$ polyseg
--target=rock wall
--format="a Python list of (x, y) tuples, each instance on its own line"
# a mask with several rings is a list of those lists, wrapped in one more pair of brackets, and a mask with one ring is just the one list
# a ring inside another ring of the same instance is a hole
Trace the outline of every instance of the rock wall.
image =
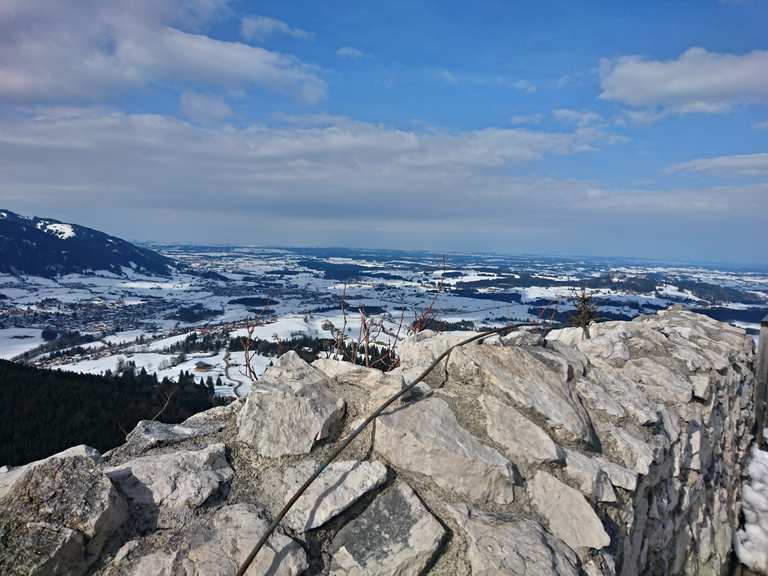
[[(421, 573), (455, 575), (527, 574), (545, 575), (727, 574), (732, 560), (731, 545), (739, 516), (740, 478), (752, 432), (753, 342), (740, 330), (678, 308), (630, 321), (592, 324), (589, 340), (579, 329), (563, 329), (543, 336), (522, 331), (456, 349), (408, 398), (390, 407), (301, 498), (257, 558), (249, 574), (416, 575)], [(308, 365), (292, 352), (279, 358), (245, 400), (201, 413), (176, 426), (144, 421), (130, 433), (124, 445), (100, 457), (83, 447), (42, 462), (0, 473), (0, 574), (232, 575), (274, 515), (322, 459), (380, 403), (410, 381), (442, 351), (469, 334), (423, 332), (402, 344), (400, 369), (387, 373), (327, 359)]]

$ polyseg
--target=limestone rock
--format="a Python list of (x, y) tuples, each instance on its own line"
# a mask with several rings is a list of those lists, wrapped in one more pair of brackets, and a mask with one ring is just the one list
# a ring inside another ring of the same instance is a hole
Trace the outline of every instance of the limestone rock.
[(655, 360), (647, 358), (638, 358), (627, 361), (623, 367), (623, 373), (638, 385), (649, 399), (663, 403), (676, 404), (686, 403), (692, 399), (693, 387), (689, 379), (674, 371)]
[[(417, 368), (426, 368), (440, 355), (452, 346), (478, 334), (477, 332), (465, 331), (454, 331), (442, 333), (437, 333), (430, 330), (425, 330), (407, 338), (399, 344), (398, 351), (400, 358), (400, 364), (404, 369)], [(433, 387), (442, 385), (445, 381), (447, 360), (443, 360), (425, 379), (425, 383)], [(481, 341), (468, 344), (472, 348), (483, 345), (501, 346), (501, 339), (497, 336), (491, 336)]]
[(258, 386), (254, 386), (238, 416), (238, 439), (251, 446), (261, 455), (271, 457), (309, 453), (316, 442), (328, 436), (332, 427), (343, 418), (345, 407), (344, 400), (335, 398), (327, 385), (327, 375), (303, 361), (295, 352), (291, 351), (283, 355), (264, 375)]
[(304, 361), (295, 351), (291, 350), (279, 357), (277, 361), (267, 369), (260, 379), (257, 386), (262, 388), (267, 387), (273, 387), (278, 388), (289, 387), (297, 392), (321, 384), (326, 384), (327, 376), (321, 371)]
[(338, 532), (331, 543), (332, 560), (330, 574), (336, 576), (415, 576), (421, 573), (437, 550), (446, 531), (424, 506), (409, 486), (404, 481), (398, 481), (377, 498), (365, 511)]
[(241, 410), (245, 403), (245, 398), (236, 398), (227, 404), (222, 406), (216, 406), (207, 410), (194, 414), (182, 422), (182, 426), (197, 427), (205, 427), (209, 426), (217, 428), (221, 428), (222, 423), (227, 421)]
[(598, 516), (580, 492), (561, 482), (547, 472), (540, 470), (528, 484), (528, 491), (532, 502), (541, 515), (546, 519), (552, 532), (572, 548), (589, 548), (600, 549), (610, 545), (610, 538)]
[(449, 378), (460, 383), (472, 383), (476, 386), (481, 385), (492, 386), (504, 394), (519, 408), (536, 413), (545, 421), (557, 439), (565, 441), (580, 441), (590, 443), (592, 439), (588, 416), (575, 395), (570, 384), (563, 381), (562, 374), (555, 370), (541, 359), (524, 348), (512, 347), (479, 346), (457, 349), (452, 353), (448, 368)]
[(167, 424), (155, 421), (144, 420), (139, 422), (126, 438), (126, 443), (122, 448), (122, 452), (129, 452), (134, 455), (142, 454), (155, 447), (174, 444), (215, 431), (215, 429), (181, 424)]
[(98, 450), (82, 444), (70, 448), (46, 458), (20, 466), (12, 467), (2, 467), (7, 469), (5, 471), (0, 470), (0, 499), (10, 491), (15, 481), (19, 479), (26, 472), (34, 467), (49, 461), (53, 458), (65, 458), (71, 456), (83, 456), (90, 459), (97, 464), (102, 464), (102, 457)]
[(400, 378), (395, 376), (390, 372), (384, 372), (375, 368), (370, 368), (349, 362), (323, 358), (313, 362), (312, 366), (318, 369), (328, 376), (342, 383), (359, 387), (369, 392), (376, 392), (383, 388), (397, 388), (400, 384)]
[(564, 452), (549, 436), (546, 432), (516, 410), (490, 395), (482, 395), (480, 399), (480, 403), (486, 415), (487, 423), (487, 432), (490, 438), (502, 446), (506, 455), (515, 463), (535, 464), (560, 462), (564, 461)]
[(625, 429), (609, 423), (596, 423), (598, 433), (605, 450), (612, 452), (629, 468), (640, 474), (648, 474), (650, 467), (655, 460), (655, 448)]
[(501, 338), (502, 346), (538, 346), (542, 344), (544, 340), (544, 338), (541, 334), (533, 333), (524, 329), (521, 329), (510, 332)]
[[(184, 574), (190, 576), (230, 576), (245, 559), (262, 534), (266, 531), (269, 524), (258, 508), (248, 504), (236, 504), (219, 509), (213, 516), (208, 526), (200, 526), (198, 531), (188, 537), (187, 541), (193, 543), (180, 562)], [(268, 545), (263, 548), (247, 573), (255, 575), (270, 574), (277, 576), (295, 576), (307, 568), (306, 556), (301, 546), (286, 536), (275, 532), (268, 541)]]
[(597, 502), (616, 502), (617, 498), (608, 475), (595, 460), (575, 450), (566, 449), (566, 461), (565, 474), (577, 484), (582, 493), (589, 497), (594, 497)]
[[(235, 573), (269, 525), (263, 509), (255, 505), (242, 503), (222, 507), (209, 517), (188, 527), (180, 534), (173, 549), (132, 550), (126, 553), (124, 558), (116, 559), (106, 572), (107, 576), (177, 576), (230, 576)], [(308, 567), (306, 556), (300, 545), (285, 535), (275, 531), (254, 560), (246, 574), (250, 576), (272, 575), (277, 576), (296, 576)]]
[(632, 417), (640, 425), (654, 424), (659, 421), (657, 405), (641, 392), (634, 381), (628, 377), (619, 369), (612, 366), (603, 359), (595, 357), (590, 359), (592, 366), (585, 378), (577, 381), (576, 385), (579, 395), (590, 408), (614, 418), (621, 418), (625, 413)]
[(374, 446), (376, 451), (396, 467), (428, 476), (440, 487), (466, 497), (475, 502), (494, 502), (502, 504), (513, 501), (515, 474), (509, 462), (494, 449), (481, 443), (471, 434), (459, 425), (454, 414), (446, 402), (437, 398), (429, 398), (379, 417), (377, 421)]
[(125, 502), (110, 482), (89, 456), (52, 457), (27, 469), (0, 501), (0, 573), (10, 575), (82, 575), (101, 551), (107, 539), (125, 520)]
[(499, 576), (508, 574), (546, 576), (578, 576), (580, 572), (578, 559), (572, 550), (548, 533), (536, 522), (526, 519), (517, 519), (505, 521), (473, 511), (461, 504), (451, 509), (455, 520), (464, 534), (467, 544), (467, 555), (473, 576)]
[(638, 474), (635, 472), (621, 465), (610, 461), (600, 456), (592, 456), (591, 458), (607, 475), (614, 486), (630, 491), (635, 491), (638, 483)]
[[(340, 461), (330, 464), (294, 505), (285, 518), (286, 524), (297, 531), (311, 530), (324, 524), (348, 508), (365, 494), (383, 484), (387, 477), (386, 467), (379, 462)], [(283, 479), (285, 488), (284, 499), (290, 498), (298, 487), (302, 485), (315, 469), (316, 465), (312, 462), (305, 462), (286, 471)]]
[(157, 514), (157, 526), (165, 527), (184, 522), (194, 509), (199, 508), (210, 498), (224, 491), (233, 477), (233, 471), (227, 462), (224, 444), (217, 444), (198, 451), (180, 451), (168, 454), (144, 456), (106, 470), (108, 477), (116, 484), (131, 503), (150, 516)]

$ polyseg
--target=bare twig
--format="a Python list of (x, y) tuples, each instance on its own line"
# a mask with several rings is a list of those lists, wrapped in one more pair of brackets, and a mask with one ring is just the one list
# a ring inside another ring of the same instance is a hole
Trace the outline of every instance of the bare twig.
[(252, 350), (252, 345), (255, 340), (254, 338), (255, 330), (260, 321), (257, 315), (252, 322), (250, 320), (246, 320), (246, 336), (242, 336), (240, 339), (244, 354), (245, 376), (249, 378), (253, 383), (259, 380), (254, 369), (252, 361), (256, 354), (256, 351)]
[(165, 403), (158, 413), (150, 420), (155, 421), (162, 415), (162, 414), (167, 408), (169, 404), (171, 399), (175, 392), (175, 389), (169, 393), (166, 399)]

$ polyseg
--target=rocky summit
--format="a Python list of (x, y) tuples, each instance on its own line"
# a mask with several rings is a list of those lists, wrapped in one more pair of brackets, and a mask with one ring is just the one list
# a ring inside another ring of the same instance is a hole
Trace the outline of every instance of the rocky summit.
[[(723, 575), (729, 570), (740, 511), (740, 481), (753, 429), (753, 343), (743, 330), (675, 308), (633, 320), (593, 324), (588, 333), (572, 327), (542, 335), (524, 330), (455, 349), (406, 400), (395, 402), (348, 447), (296, 504), (252, 564), (249, 575), (537, 575)], [(0, 573), (7, 575), (233, 575), (284, 503), (360, 420), (466, 334), (426, 332), (410, 337), (401, 347), (401, 367), (387, 373), (326, 359), (308, 365), (291, 351), (280, 358), (245, 399), (201, 413), (176, 426), (144, 421), (129, 434), (125, 444), (103, 455), (82, 446), (39, 462), (0, 472)]]

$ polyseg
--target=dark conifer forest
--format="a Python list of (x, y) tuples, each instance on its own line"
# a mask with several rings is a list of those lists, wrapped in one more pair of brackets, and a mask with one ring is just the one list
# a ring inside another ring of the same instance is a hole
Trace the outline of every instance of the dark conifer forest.
[(129, 366), (119, 374), (91, 375), (42, 369), (0, 360), (0, 465), (17, 465), (45, 457), (78, 444), (86, 444), (103, 452), (123, 443), (127, 433), (131, 431), (139, 420), (153, 418), (162, 411), (156, 420), (169, 423), (177, 423), (196, 413), (214, 405), (213, 382), (199, 383), (189, 373), (182, 373), (177, 383), (165, 378), (161, 381), (142, 370), (137, 372)]

